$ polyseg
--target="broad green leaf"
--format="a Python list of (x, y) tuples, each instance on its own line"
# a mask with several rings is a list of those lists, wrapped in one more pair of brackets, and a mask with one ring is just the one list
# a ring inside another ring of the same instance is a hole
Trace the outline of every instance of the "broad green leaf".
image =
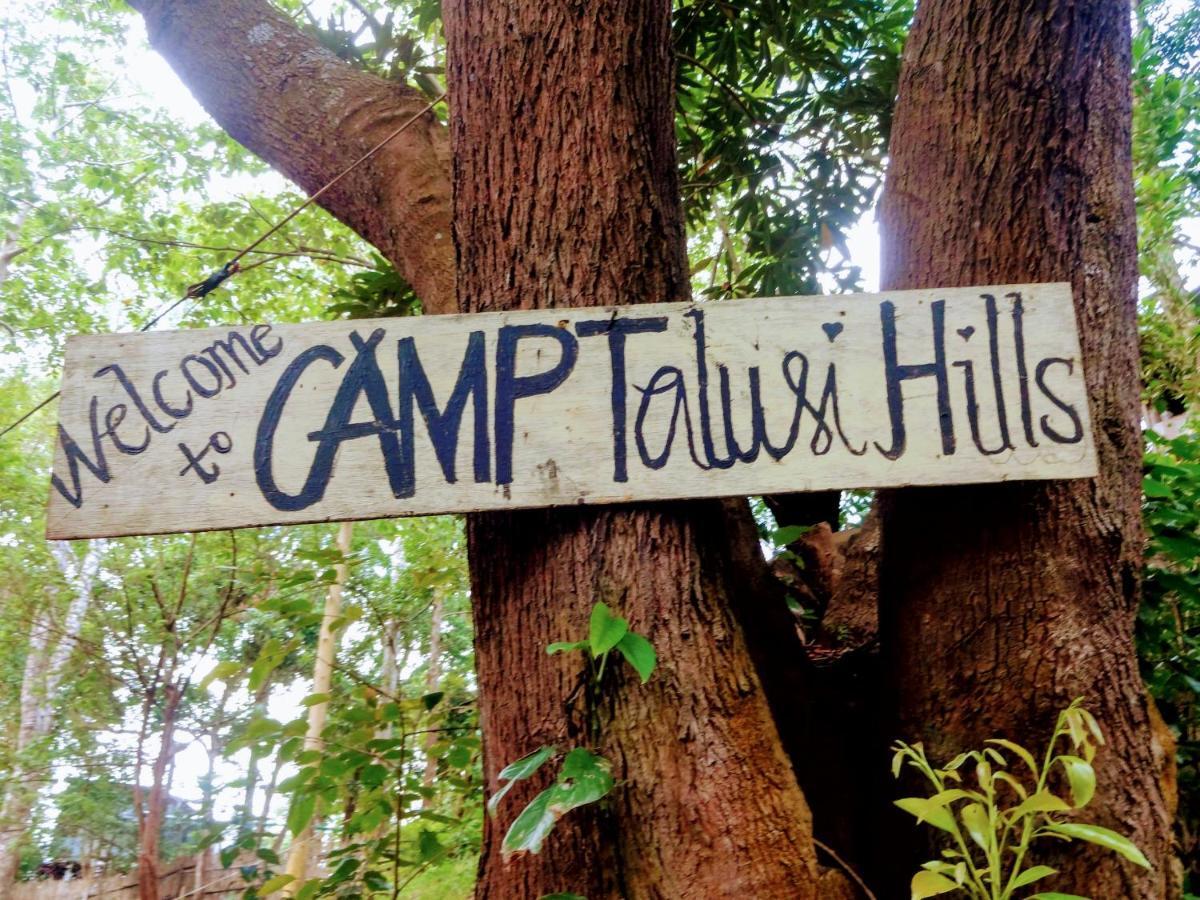
[(1094, 795), (1096, 786), (1096, 774), (1090, 763), (1078, 757), (1072, 756), (1061, 756), (1059, 759), (1067, 775), (1075, 808), (1081, 808), (1087, 805)]
[(528, 778), (538, 770), (543, 764), (555, 754), (556, 748), (551, 745), (542, 747), (530, 754), (508, 765), (498, 773), (498, 780), (507, 782), (497, 790), (487, 803), (487, 810), (490, 815), (495, 816), (499, 803), (516, 782)]
[(555, 642), (548, 645), (546, 649), (548, 654), (553, 655), (562, 652), (567, 652), (587, 649), (589, 645), (585, 640), (578, 642)]
[(1114, 831), (1097, 825), (1078, 823), (1053, 823), (1045, 826), (1046, 830), (1068, 837), (1083, 840), (1111, 850), (1140, 866), (1149, 869), (1151, 865), (1144, 855), (1131, 841)]
[(422, 695), (421, 701), (426, 711), (430, 711), (444, 698), (444, 691), (436, 691)]
[(288, 874), (280, 874), (269, 879), (260, 886), (257, 892), (259, 896), (265, 896), (275, 892), (286, 886), (295, 880), (295, 876)]
[(772, 542), (777, 546), (785, 546), (794, 542), (811, 530), (811, 526), (795, 525), (789, 525), (778, 528), (772, 532), (771, 537)]
[(616, 616), (604, 602), (599, 602), (594, 605), (590, 618), (589, 633), (589, 644), (592, 655), (597, 657), (615, 647), (628, 630), (628, 625), (625, 619)]
[(1015, 819), (1036, 812), (1059, 812), (1071, 810), (1071, 806), (1063, 800), (1046, 790), (1042, 790), (1032, 795), (1011, 811), (1010, 815)]
[(436, 833), (423, 828), (419, 833), (418, 838), (418, 851), (419, 857), (422, 862), (428, 862), (439, 856), (443, 851), (443, 847)]
[(1057, 873), (1058, 870), (1045, 865), (1037, 865), (1025, 870), (1013, 880), (1010, 886), (1013, 889), (1023, 888), (1041, 879)]
[(958, 885), (953, 881), (938, 873), (927, 870), (922, 870), (913, 877), (911, 883), (911, 900), (918, 900), (950, 892), (958, 889)]
[(327, 702), (332, 695), (328, 693), (315, 693), (307, 696), (301, 701), (301, 705), (305, 707), (309, 707)]
[(914, 816), (921, 822), (925, 822), (942, 830), (953, 833), (956, 829), (955, 823), (952, 813), (942, 806), (932, 802), (926, 798), (903, 798), (895, 801), (895, 805)]
[(1147, 476), (1143, 482), (1143, 489), (1146, 496), (1153, 498), (1163, 498), (1171, 496), (1172, 492), (1170, 487), (1162, 483)]
[(642, 636), (633, 632), (627, 632), (616, 645), (617, 649), (631, 666), (637, 671), (643, 684), (648, 681), (656, 666), (657, 660), (656, 652), (650, 642)]
[(293, 798), (287, 817), (287, 827), (293, 836), (298, 835), (308, 824), (312, 819), (315, 812), (316, 800), (317, 798), (315, 794), (305, 792)]
[(982, 849), (987, 850), (993, 838), (992, 830), (987, 811), (981, 803), (970, 803), (965, 805), (960, 809), (959, 813), (970, 837)]
[(604, 759), (583, 748), (574, 748), (565, 757), (557, 783), (539, 794), (516, 818), (506, 834), (502, 844), (502, 852), (506, 857), (516, 853), (526, 852), (539, 853), (546, 838), (560, 818), (575, 808), (599, 800), (609, 792), (614, 784), (609, 763)]

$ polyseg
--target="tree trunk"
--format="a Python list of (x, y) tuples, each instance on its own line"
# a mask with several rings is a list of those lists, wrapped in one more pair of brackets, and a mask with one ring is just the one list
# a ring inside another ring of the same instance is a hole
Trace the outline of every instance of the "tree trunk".
[(0, 893), (15, 880), (19, 869), (20, 853), (42, 778), (29, 775), (26, 758), (36, 743), (49, 735), (54, 721), (54, 699), (70, 656), (74, 650), (92, 594), (92, 585), (97, 574), (103, 542), (97, 541), (90, 544), (82, 561), (78, 560), (66, 542), (52, 542), (49, 547), (71, 592), (71, 600), (62, 623), (56, 629), (48, 609), (40, 609), (34, 614), (22, 680), (17, 738), (14, 748), (17, 764), (0, 810)]
[[(432, 602), (428, 660), (425, 681), (425, 690), (428, 695), (440, 690), (441, 674), (441, 632), (444, 621), (444, 602), (443, 589), (439, 587), (434, 589), (434, 597)], [(425, 756), (422, 785), (426, 790), (432, 792), (435, 786), (437, 770), (437, 760), (432, 751), (438, 742), (438, 734), (432, 731), (424, 737), (423, 745)], [(430, 793), (422, 799), (423, 808), (430, 809), (435, 806), (435, 796)], [(394, 686), (390, 691), (394, 693)], [(393, 671), (395, 670), (393, 658)]]
[[(468, 522), (485, 774), (493, 792), (499, 768), (543, 744), (587, 744), (591, 712), (604, 720), (598, 748), (613, 764), (618, 787), (604, 807), (575, 810), (557, 825), (541, 854), (503, 862), (500, 841), (513, 816), (548, 782), (544, 773), (512, 790), (497, 820), (487, 821), (476, 897), (508, 900), (564, 891), (600, 898), (815, 897), (816, 873), (808, 810), (785, 757), (743, 634), (728, 605), (738, 588), (719, 503), (474, 515)], [(681, 300), (690, 296), (675, 160), (669, 2), (606, 0), (552, 7), (454, 0), (444, 5), (451, 87), (458, 295), (468, 311)], [(584, 636), (592, 604), (604, 600), (656, 645), (660, 667), (645, 687), (624, 666), (613, 666), (600, 711), (574, 709), (569, 701), (582, 666), (580, 654), (547, 656), (547, 643)]]
[(1148, 701), (1137, 670), (1132, 631), (1142, 564), (1136, 312), (1136, 253), (1130, 146), (1130, 9), (1125, 0), (1019, 2), (1015, 0), (928, 0), (920, 5), (905, 53), (882, 207), (885, 289), (1070, 280), (1073, 285), (1100, 467), (1098, 479), (895, 491), (883, 497), (881, 638), (897, 733), (942, 759), (997, 735), (1038, 747), (1047, 738), (1056, 712), (1078, 695), (1098, 717), (1109, 742), (1096, 759), (1101, 788), (1086, 817), (1129, 835), (1155, 865), (1149, 873), (1090, 845), (1040, 849), (1041, 859), (1063, 870), (1047, 887), (1105, 898), (1174, 897), (1170, 848), (1172, 811), (1162, 788), (1172, 776), (1172, 750), (1151, 733)]
[[(311, 194), (330, 181), (425, 106), (429, 100), (415, 90), (355, 69), (299, 29), (267, 0), (132, 0), (131, 5), (143, 14), (152, 46), (165, 56), (204, 107), (232, 137), (284, 173)], [(453, 255), (450, 238), (449, 147), (445, 128), (428, 113), (322, 197), (318, 203), (379, 249), (411, 284), (428, 312), (451, 312), (454, 308)]]
[[(327, 592), (316, 653), (312, 690), (313, 694), (328, 694), (331, 688), (334, 660), (337, 650), (337, 634), (331, 627), (342, 611), (342, 593), (348, 572), (347, 563), (341, 562), (335, 566), (335, 577)], [(284, 888), (285, 896), (291, 896), (301, 888), (312, 866), (313, 846), (320, 847), (315, 828), (317, 821), (315, 815), (302, 831), (293, 837), (286, 864), (286, 874), (293, 876), (294, 881)], [(327, 700), (309, 706), (307, 730), (304, 745), (304, 750), (323, 750), (322, 734), (326, 723), (329, 705)], [(351, 552), (353, 523), (344, 522), (339, 525), (337, 547), (344, 560)]]
[[(161, 833), (169, 800), (169, 787), (166, 775), (175, 753), (174, 737), (178, 708), (185, 689), (179, 684), (168, 683), (163, 690), (164, 699), (159, 750), (152, 768), (152, 782), (144, 813), (139, 819), (139, 850), (137, 867), (139, 900), (160, 900), (159, 851)], [(140, 785), (135, 792), (141, 794)], [(140, 795), (136, 801), (142, 803)]]

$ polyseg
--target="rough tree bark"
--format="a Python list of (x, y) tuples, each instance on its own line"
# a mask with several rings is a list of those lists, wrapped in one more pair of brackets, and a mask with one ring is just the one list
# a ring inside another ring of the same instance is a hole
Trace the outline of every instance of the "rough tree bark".
[(1155, 865), (1148, 873), (1112, 854), (1075, 844), (1049, 861), (1063, 870), (1052, 889), (1108, 898), (1160, 898), (1174, 895), (1169, 841), (1173, 814), (1162, 788), (1172, 769), (1172, 749), (1152, 732), (1148, 703), (1137, 669), (1132, 633), (1142, 563), (1137, 345), (1135, 306), (1136, 254), (1130, 147), (1130, 12), (1127, 0), (928, 0), (920, 5), (905, 53), (882, 207), (884, 285), (887, 289), (1067, 280), (1073, 284), (1100, 466), (1099, 479), (891, 492), (884, 498), (881, 633), (898, 732), (942, 757), (1000, 734), (1034, 746), (1044, 741), (1056, 712), (1080, 694), (1100, 719), (1110, 745), (1097, 757), (1100, 791), (1087, 817), (1130, 835)]
[[(504, 828), (547, 779), (515, 788), (499, 820), (486, 823), (477, 898), (521, 898), (568, 890), (590, 897), (814, 897), (817, 876), (806, 805), (789, 768), (741, 630), (729, 611), (732, 563), (721, 507), (711, 503), (477, 515), (468, 524), (486, 779), (494, 790), (498, 769), (543, 744), (587, 743), (586, 712), (569, 706), (581, 665), (578, 655), (547, 656), (545, 645), (583, 633), (594, 602), (607, 601), (657, 646), (660, 667), (646, 687), (616, 665), (606, 686), (600, 749), (613, 763), (619, 784), (607, 809), (574, 814), (558, 826), (540, 856), (503, 863), (500, 848)], [(445, 5), (451, 96), (458, 296), (468, 311), (684, 300), (690, 294), (675, 159), (670, 4), (664, 0), (605, 0), (550, 7), (454, 0)]]

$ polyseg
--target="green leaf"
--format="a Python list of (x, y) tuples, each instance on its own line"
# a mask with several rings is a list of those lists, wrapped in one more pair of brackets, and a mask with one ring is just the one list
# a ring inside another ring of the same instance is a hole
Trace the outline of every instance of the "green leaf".
[(1010, 886), (1012, 889), (1023, 888), (1036, 881), (1057, 873), (1058, 870), (1045, 865), (1036, 865), (1024, 871), (1014, 879)]
[(777, 546), (786, 546), (794, 542), (811, 530), (811, 526), (795, 525), (790, 525), (778, 528), (771, 533), (771, 542)]
[(419, 857), (422, 862), (427, 862), (432, 860), (439, 856), (443, 851), (443, 847), (436, 833), (422, 828), (418, 836), (418, 851)]
[(317, 693), (311, 694), (302, 699), (301, 706), (306, 707), (311, 707), (319, 704), (328, 702), (332, 694), (326, 692), (324, 693)]
[(959, 814), (972, 840), (982, 849), (987, 850), (993, 838), (992, 830), (987, 811), (981, 803), (971, 803), (963, 806)]
[(1058, 758), (1067, 775), (1075, 808), (1081, 808), (1087, 805), (1094, 795), (1096, 786), (1096, 774), (1090, 763), (1078, 757), (1065, 755)]
[(502, 853), (506, 857), (523, 852), (539, 853), (547, 836), (559, 819), (575, 808), (602, 799), (612, 788), (614, 783), (610, 765), (605, 759), (583, 748), (574, 748), (565, 757), (557, 783), (539, 794), (516, 818), (506, 834), (502, 844)]
[(953, 881), (938, 873), (923, 869), (914, 875), (911, 882), (911, 900), (918, 900), (950, 892), (958, 889), (958, 885)]
[(895, 801), (895, 805), (916, 817), (919, 822), (925, 822), (947, 832), (953, 833), (956, 829), (955, 823), (952, 813), (942, 806), (924, 798), (904, 798)]
[(1042, 790), (1032, 795), (1012, 810), (1010, 814), (1014, 819), (1037, 812), (1059, 812), (1071, 810), (1071, 806), (1063, 800), (1046, 790)]
[(1143, 484), (1144, 493), (1147, 497), (1156, 498), (1163, 498), (1171, 496), (1172, 491), (1168, 486), (1160, 482), (1149, 477), (1145, 477)]
[(1131, 841), (1114, 831), (1097, 825), (1078, 823), (1053, 823), (1045, 826), (1046, 830), (1071, 838), (1079, 839), (1111, 850), (1140, 866), (1149, 869), (1151, 865), (1144, 855)]
[(1038, 766), (1032, 754), (1023, 747), (1011, 741), (1002, 739), (990, 739), (985, 743), (995, 744), (1004, 748), (1017, 755), (1027, 766), (1036, 778), (1039, 772)]
[(587, 649), (589, 645), (585, 640), (578, 642), (555, 642), (548, 645), (546, 649), (549, 655), (553, 655), (562, 652), (570, 652), (576, 650), (580, 650)]
[(212, 670), (203, 677), (199, 684), (199, 688), (202, 690), (206, 689), (211, 682), (218, 679), (226, 681), (241, 671), (242, 667), (241, 663), (234, 661), (221, 661)]
[(589, 629), (589, 644), (592, 655), (596, 657), (613, 649), (627, 632), (628, 626), (626, 620), (614, 615), (609, 607), (604, 602), (599, 602), (594, 605), (591, 615)]
[(436, 691), (422, 695), (421, 701), (427, 711), (431, 711), (444, 697), (444, 691)]
[(288, 874), (280, 874), (269, 879), (258, 888), (258, 896), (265, 896), (281, 889), (295, 880), (295, 876)]
[(506, 781), (489, 800), (487, 804), (487, 810), (490, 815), (495, 816), (500, 802), (506, 794), (516, 782), (528, 778), (538, 770), (545, 762), (555, 754), (556, 748), (550, 744), (542, 747), (530, 754), (508, 765), (498, 773), (498, 780)]
[(627, 632), (616, 645), (617, 649), (631, 666), (637, 671), (643, 684), (647, 682), (656, 667), (657, 659), (656, 652), (650, 642), (642, 636), (633, 632)]
[(268, 863), (276, 865), (280, 863), (280, 859), (277, 853), (272, 849), (268, 847), (258, 847), (255, 854), (261, 859)]
[(312, 819), (315, 812), (316, 795), (311, 793), (304, 793), (295, 797), (289, 809), (287, 819), (287, 827), (293, 836), (298, 835), (308, 824)]

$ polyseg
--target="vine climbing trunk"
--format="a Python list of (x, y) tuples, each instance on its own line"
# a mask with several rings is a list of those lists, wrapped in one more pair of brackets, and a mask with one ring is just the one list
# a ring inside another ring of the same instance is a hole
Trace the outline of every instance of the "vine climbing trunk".
[(1127, 0), (929, 0), (920, 4), (904, 56), (882, 211), (884, 289), (1069, 280), (1074, 289), (1086, 376), (1101, 470), (1096, 480), (893, 491), (883, 497), (881, 637), (897, 732), (943, 758), (997, 735), (1041, 746), (1059, 709), (1079, 695), (1098, 716), (1110, 743), (1096, 758), (1101, 788), (1086, 817), (1131, 836), (1154, 864), (1148, 872), (1094, 847), (1044, 848), (1045, 860), (1063, 871), (1047, 889), (1143, 900), (1173, 896), (1170, 790), (1172, 747), (1155, 732), (1136, 662), (1132, 631), (1142, 563), (1135, 225), (1131, 177), (1130, 12)]
[[(568, 891), (596, 900), (615, 898), (815, 897), (817, 876), (808, 810), (788, 764), (743, 635), (727, 604), (736, 587), (728, 535), (719, 504), (697, 503), (474, 515), (468, 523), (485, 774), (491, 792), (504, 765), (546, 744), (587, 745), (590, 715), (601, 717), (598, 751), (612, 762), (618, 786), (608, 802), (572, 812), (553, 830), (541, 854), (504, 861), (501, 838), (515, 815), (548, 781), (545, 771), (514, 789), (485, 830), (476, 897), (510, 900)], [(448, 44), (458, 297), (464, 311), (589, 306), (688, 299), (689, 289), (674, 143), (674, 86), (667, 0), (602, 0), (550, 5), (450, 0), (443, 6)], [(589, 612), (604, 600), (656, 645), (660, 667), (644, 687), (627, 667), (610, 666), (599, 710), (580, 710), (572, 700), (582, 665), (580, 654), (546, 655), (546, 644), (586, 634)]]

